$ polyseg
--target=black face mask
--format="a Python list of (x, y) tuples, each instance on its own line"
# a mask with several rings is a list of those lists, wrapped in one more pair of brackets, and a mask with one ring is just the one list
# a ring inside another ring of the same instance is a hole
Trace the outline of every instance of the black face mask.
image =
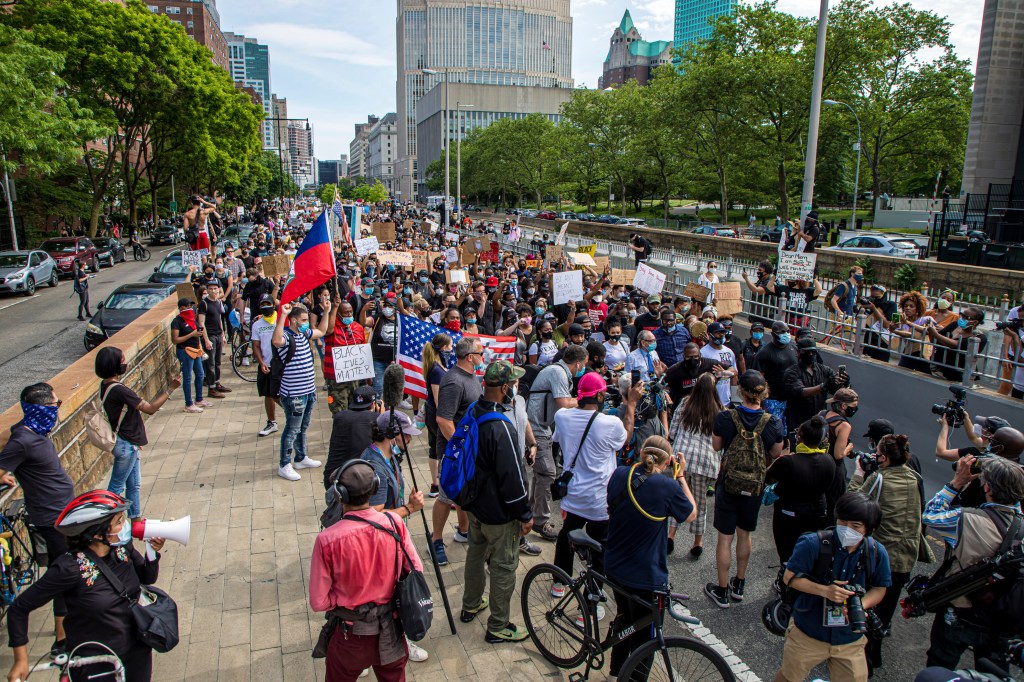
[(809, 366), (813, 364), (815, 360), (815, 352), (804, 352), (799, 354), (799, 360), (801, 364)]
[(858, 410), (860, 406), (846, 406), (843, 410), (844, 415), (848, 418), (850, 418), (854, 416)]
[(119, 366), (118, 373), (119, 375), (123, 375), (127, 373), (128, 369), (128, 367), (127, 363), (122, 362)]
[(700, 357), (697, 358), (688, 358), (684, 359), (684, 366), (689, 369), (694, 369), (700, 366)]
[(553, 338), (553, 332), (551, 331), (545, 331), (547, 332), (542, 332), (540, 335), (542, 339), (549, 340)]

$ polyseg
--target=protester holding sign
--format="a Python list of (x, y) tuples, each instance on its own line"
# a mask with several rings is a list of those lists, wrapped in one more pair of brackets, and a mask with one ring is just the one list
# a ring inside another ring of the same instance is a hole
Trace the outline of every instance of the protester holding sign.
[(352, 304), (342, 301), (339, 295), (335, 293), (334, 304), (328, 316), (327, 328), (329, 332), (324, 336), (325, 350), (323, 361), (323, 372), (328, 394), (327, 402), (332, 415), (348, 408), (358, 382), (350, 381), (339, 382), (335, 380), (334, 355), (333, 351), (336, 347), (366, 344), (366, 336), (364, 327), (354, 319)]

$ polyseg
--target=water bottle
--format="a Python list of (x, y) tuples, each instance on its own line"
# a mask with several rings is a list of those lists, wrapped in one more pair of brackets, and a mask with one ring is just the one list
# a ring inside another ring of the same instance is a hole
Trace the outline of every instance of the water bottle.
[(957, 615), (952, 607), (948, 607), (946, 612), (943, 617), (945, 623), (953, 628), (957, 625), (958, 621)]

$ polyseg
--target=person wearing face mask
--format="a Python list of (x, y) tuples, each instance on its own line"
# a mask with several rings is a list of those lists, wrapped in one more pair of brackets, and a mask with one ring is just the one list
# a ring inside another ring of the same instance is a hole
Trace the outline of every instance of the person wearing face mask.
[(399, 411), (392, 412), (386, 411), (377, 416), (372, 431), (372, 441), (359, 458), (369, 463), (374, 470), (380, 482), (377, 492), (371, 495), (369, 504), (379, 512), (392, 511), (400, 518), (405, 519), (424, 508), (424, 498), (423, 493), (414, 489), (408, 492), (400, 463), (403, 445), (407, 448), (409, 444), (409, 438), (420, 435), (421, 431), (415, 428), (407, 414)]
[[(195, 316), (195, 302), (187, 297), (178, 300), (178, 316), (173, 319), (170, 326), (171, 341), (176, 347), (176, 355), (182, 372), (186, 406), (183, 411), (190, 413), (203, 413), (203, 408), (214, 406), (203, 399), (203, 384), (205, 375), (202, 359), (203, 352), (200, 346), (201, 331)], [(195, 398), (193, 402), (193, 387)]]
[(716, 296), (715, 289), (721, 280), (717, 274), (717, 263), (714, 261), (708, 261), (705, 272), (700, 275), (697, 281), (697, 285), (707, 288), (709, 292), (705, 303), (709, 305), (714, 305), (716, 301)]
[(440, 385), (449, 367), (455, 363), (452, 337), (444, 333), (438, 333), (422, 348), (423, 374), (427, 396), (424, 409), (424, 423), (428, 432), (428, 454), (431, 477), (431, 484), (428, 495), (432, 498), (436, 498), (440, 491), (438, 483), (438, 464), (443, 455), (443, 451), (438, 451), (438, 437), (437, 408)]
[(891, 336), (888, 326), (892, 318), (897, 312), (897, 304), (888, 298), (886, 289), (882, 284), (871, 284), (869, 297), (857, 299), (859, 303), (868, 315), (867, 326), (864, 341), (864, 354), (878, 361), (888, 363), (890, 356), (890, 344)]
[(710, 360), (717, 365), (717, 369), (713, 370), (717, 381), (716, 385), (719, 397), (723, 405), (729, 405), (731, 401), (731, 386), (739, 375), (736, 358), (732, 350), (725, 345), (726, 337), (726, 328), (722, 323), (716, 322), (707, 327), (710, 340), (708, 345), (701, 348), (700, 353), (703, 358)]
[(332, 415), (347, 409), (359, 382), (346, 381), (338, 382), (335, 378), (333, 351), (335, 347), (358, 345), (366, 343), (366, 329), (354, 319), (352, 305), (335, 294), (332, 307), (327, 317), (327, 333), (324, 337), (325, 349), (323, 360), (323, 371), (328, 395), (327, 402)]
[[(867, 682), (868, 670), (865, 655), (866, 635), (852, 631), (845, 604), (853, 594), (845, 585), (858, 585), (866, 590), (861, 602), (865, 610), (873, 608), (880, 603), (892, 581), (888, 554), (884, 546), (870, 537), (881, 522), (881, 512), (878, 504), (861, 492), (848, 492), (841, 497), (836, 506), (838, 521), (834, 528), (804, 535), (798, 540), (784, 572), (783, 581), (787, 587), (799, 593), (794, 604), (791, 624), (786, 634), (782, 663), (774, 682), (801, 682), (817, 664), (827, 662), (835, 682)], [(832, 557), (824, 575), (815, 574), (824, 542), (830, 542)]]
[(926, 316), (931, 317), (935, 322), (936, 326), (940, 329), (955, 323), (959, 319), (960, 315), (953, 310), (952, 307), (955, 300), (955, 292), (950, 289), (944, 289), (936, 300), (935, 306), (926, 312)]
[[(930, 325), (926, 327), (927, 338), (935, 345), (932, 351), (931, 364), (933, 371), (937, 369), (946, 380), (959, 383), (963, 382), (967, 350), (972, 338), (977, 338), (979, 342), (977, 348), (979, 354), (984, 353), (987, 346), (987, 335), (980, 328), (985, 318), (983, 310), (975, 307), (968, 307), (962, 311), (962, 315), (955, 315), (956, 319), (944, 326)], [(940, 298), (940, 302), (946, 300)]]
[(512, 336), (516, 338), (516, 345), (514, 357), (514, 364), (519, 367), (527, 363), (530, 340), (534, 333), (534, 325), (532, 312), (528, 304), (522, 303), (515, 307), (514, 315), (509, 315), (509, 324), (497, 333), (498, 336)]
[(424, 299), (430, 299), (434, 294), (434, 287), (429, 278), (427, 270), (422, 269), (417, 272), (416, 279), (412, 287), (412, 293), (421, 295)]
[(677, 323), (676, 316), (672, 308), (666, 306), (660, 310), (660, 327), (654, 331), (654, 336), (657, 346), (658, 358), (667, 366), (675, 365), (683, 356), (683, 350), (691, 338), (688, 330)]
[(762, 346), (765, 333), (765, 327), (763, 323), (759, 322), (753, 322), (750, 327), (750, 337), (744, 341), (741, 347), (740, 354), (743, 358), (745, 368), (752, 368), (755, 356), (760, 350)]
[(645, 330), (638, 334), (638, 348), (632, 351), (627, 357), (624, 372), (631, 372), (636, 369), (640, 371), (642, 380), (646, 380), (663, 374), (667, 368), (661, 360), (657, 351), (658, 346), (654, 332)]
[(762, 373), (768, 385), (769, 397), (764, 402), (764, 409), (781, 420), (784, 434), (788, 432), (786, 421), (787, 397), (785, 381), (785, 372), (798, 364), (797, 350), (787, 324), (777, 320), (771, 324), (772, 343), (764, 344), (754, 357), (754, 362), (748, 367)]
[[(378, 307), (374, 314), (370, 339), (374, 369), (373, 386), (381, 398), (383, 387), (383, 375), (388, 365), (396, 361), (398, 345), (398, 322), (397, 297), (394, 292), (389, 292), (382, 301), (378, 301)], [(360, 323), (366, 328), (368, 315), (371, 311), (369, 306), (365, 306), (360, 317)], [(403, 407), (410, 408), (409, 404), (403, 400)]]
[(798, 364), (785, 371), (784, 382), (786, 387), (787, 405), (786, 419), (788, 424), (795, 425), (802, 424), (825, 408), (827, 398), (841, 388), (849, 387), (849, 377), (839, 374), (831, 368), (818, 361), (815, 341), (810, 338), (798, 339)]
[(256, 378), (257, 395), (264, 399), (264, 407), (267, 417), (266, 425), (257, 433), (261, 438), (279, 430), (276, 420), (277, 397), (280, 389), (280, 376), (271, 373), (271, 364), (273, 348), (272, 340), (277, 320), (277, 311), (274, 299), (269, 295), (265, 295), (260, 299), (257, 309), (258, 317), (254, 318), (251, 329), (251, 339), (253, 347), (253, 356), (260, 366)]
[(856, 300), (862, 290), (864, 276), (862, 267), (857, 266), (850, 266), (848, 279), (836, 285), (825, 297), (825, 305), (829, 312), (835, 313), (840, 320), (855, 314), (856, 310)]
[(552, 363), (558, 352), (558, 348), (554, 340), (554, 327), (550, 320), (542, 319), (535, 326), (535, 335), (528, 352), (528, 364), (542, 367)]
[(265, 296), (273, 297), (277, 289), (273, 281), (267, 278), (260, 276), (259, 272), (255, 267), (250, 267), (246, 272), (246, 281), (242, 290), (241, 297), (248, 307), (250, 316), (250, 323), (255, 323), (259, 315), (259, 307), (261, 299)]
[(605, 325), (605, 338), (603, 342), (606, 356), (605, 358), (607, 366), (614, 371), (621, 371), (625, 366), (626, 359), (631, 351), (629, 339), (623, 333), (622, 323), (619, 317), (612, 316), (607, 319)]
[(848, 475), (844, 460), (853, 453), (852, 432), (852, 425), (850, 421), (859, 408), (859, 396), (852, 388), (840, 388), (826, 402), (829, 408), (821, 413), (828, 427), (828, 452), (836, 463), (836, 473), (835, 494), (830, 495), (827, 501), (829, 518), (834, 518), (833, 513), (838, 491), (844, 490), (848, 483)]
[[(23, 680), (28, 677), (29, 667), (28, 653), (29, 616), (36, 609), (52, 601), (62, 600), (67, 608), (66, 649), (84, 657), (114, 653), (124, 665), (126, 679), (133, 682), (152, 679), (152, 649), (140, 640), (131, 605), (140, 598), (141, 586), (154, 584), (158, 578), (160, 553), (165, 541), (154, 537), (147, 542), (153, 549), (141, 555), (132, 545), (131, 522), (124, 516), (130, 502), (106, 490), (92, 490), (72, 499), (61, 511), (54, 524), (57, 531), (66, 538), (68, 551), (59, 554), (43, 576), (19, 594), (7, 612), (9, 644), (13, 649), (14, 659), (8, 680)], [(96, 664), (75, 669), (75, 674), (81, 680), (110, 675), (110, 664)], [(104, 573), (111, 573), (124, 589), (127, 599)], [(102, 648), (89, 643), (103, 644)]]
[(608, 315), (608, 305), (604, 297), (604, 292), (610, 285), (610, 281), (605, 279), (595, 282), (592, 288), (584, 294), (584, 300), (588, 303), (587, 313), (594, 327), (601, 325)]
[(682, 359), (667, 369), (665, 373), (665, 379), (673, 404), (678, 407), (683, 403), (693, 390), (700, 376), (710, 373), (716, 375), (724, 371), (715, 359), (702, 356), (701, 348), (695, 342), (690, 342), (685, 346)]

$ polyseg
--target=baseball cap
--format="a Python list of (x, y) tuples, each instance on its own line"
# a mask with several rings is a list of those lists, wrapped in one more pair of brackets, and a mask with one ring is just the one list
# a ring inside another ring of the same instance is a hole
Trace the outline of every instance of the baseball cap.
[(386, 299), (390, 301), (394, 301), (397, 297), (395, 292), (391, 291), (386, 294)]
[(577, 394), (579, 398), (585, 398), (594, 396), (601, 392), (606, 391), (608, 387), (604, 378), (599, 374), (595, 372), (587, 372), (579, 381)]
[(415, 436), (420, 435), (422, 431), (416, 428), (407, 414), (399, 411), (392, 412), (386, 412), (379, 415), (376, 421), (377, 428), (381, 431), (387, 430), (391, 424), (392, 414), (395, 421), (395, 424), (401, 432), (408, 436)]
[(974, 422), (990, 433), (992, 433), (1001, 428), (1010, 426), (1009, 422), (1001, 417), (995, 416), (986, 417), (982, 416), (976, 416)]
[(497, 276), (489, 276), (486, 281), (486, 287), (497, 287), (499, 282)]
[(568, 336), (579, 335), (585, 335), (585, 329), (580, 324), (574, 323), (569, 325), (568, 330)]
[(754, 322), (750, 327), (751, 331), (764, 331), (765, 327), (763, 323), (759, 322)]
[(869, 422), (867, 430), (863, 437), (868, 438), (874, 441), (880, 441), (883, 436), (888, 435), (895, 434), (895, 428), (891, 421), (884, 419), (874, 419)]
[(500, 360), (491, 364), (487, 369), (484, 378), (484, 383), (491, 387), (501, 386), (513, 383), (525, 374), (525, 369), (516, 367), (506, 360)]
[(358, 498), (364, 497), (372, 493), (374, 487), (379, 485), (379, 480), (372, 466), (367, 462), (359, 460), (357, 464), (348, 465), (339, 475), (337, 483), (345, 487), (351, 497)]
[(274, 300), (272, 296), (268, 294), (263, 294), (260, 298), (258, 304), (260, 308), (269, 306), (270, 307), (274, 307)]
[(838, 404), (849, 403), (858, 400), (858, 394), (853, 390), (849, 388), (841, 388), (830, 398), (826, 402), (830, 404), (840, 403)]
[(370, 409), (376, 397), (376, 392), (372, 386), (358, 386), (354, 392), (353, 398), (349, 404), (349, 409), (355, 411), (364, 411)]
[(808, 350), (816, 348), (816, 343), (813, 338), (806, 337), (798, 339), (797, 344), (797, 348), (801, 350)]
[(883, 294), (886, 293), (887, 289), (882, 285), (877, 283), (873, 283), (870, 288), (873, 290), (877, 290), (883, 293)]
[(727, 331), (725, 325), (719, 322), (714, 322), (707, 327), (707, 334), (723, 333)]
[(647, 303), (652, 304), (660, 305), (662, 301), (661, 296), (657, 294), (654, 294), (647, 297)]

